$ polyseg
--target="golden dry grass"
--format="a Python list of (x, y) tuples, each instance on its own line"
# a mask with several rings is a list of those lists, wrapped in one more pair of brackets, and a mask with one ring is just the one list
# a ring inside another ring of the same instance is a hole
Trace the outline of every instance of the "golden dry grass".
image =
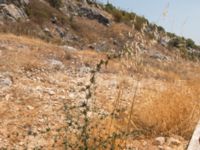
[[(99, 88), (96, 93), (97, 101), (100, 101), (103, 109), (109, 112), (117, 112), (117, 117), (110, 116), (103, 120), (93, 119), (91, 124), (93, 125), (97, 124), (98, 127), (91, 131), (90, 137), (98, 137), (102, 136), (103, 139), (114, 132), (128, 128), (133, 129), (139, 129), (145, 131), (148, 136), (169, 135), (173, 134), (182, 136), (189, 139), (200, 116), (200, 87), (198, 74), (200, 73), (200, 69), (197, 63), (190, 62), (180, 59), (180, 62), (174, 61), (167, 63), (139, 58), (132, 60), (113, 60), (109, 62), (108, 67), (104, 69), (102, 73), (97, 78), (103, 74), (104, 75), (102, 81), (112, 81), (112, 76), (117, 76), (118, 81), (117, 90), (114, 89), (108, 90), (103, 85), (98, 83)], [(12, 50), (7, 52), (7, 58), (0, 59), (0, 64), (10, 67), (22, 66), (28, 68), (41, 67), (44, 56), (48, 56), (48, 54), (52, 54), (60, 59), (64, 59), (65, 52), (57, 46), (49, 43), (46, 43), (40, 40), (27, 38), (28, 37), (17, 37), (13, 35), (1, 34), (0, 37), (0, 41), (9, 42), (15, 46), (15, 44), (29, 45), (30, 51), (17, 52)], [(89, 64), (92, 66), (97, 63), (101, 59), (106, 59), (106, 54), (92, 51), (77, 51), (72, 55), (81, 63)], [(103, 92), (112, 92), (115, 91), (115, 101), (109, 101), (107, 95)], [(117, 143), (123, 143), (125, 139), (121, 138)], [(140, 85), (136, 91), (136, 81)], [(122, 106), (126, 102), (126, 111)], [(131, 95), (127, 98), (127, 93)], [(92, 146), (94, 141), (90, 141)], [(147, 60), (147, 64), (143, 62)], [(124, 111), (120, 111), (122, 107)], [(127, 124), (131, 126), (127, 128)], [(126, 91), (132, 89), (128, 92)]]
[(179, 83), (172, 83), (166, 85), (166, 90), (160, 92), (156, 95), (155, 99), (150, 99), (146, 102), (142, 104), (138, 105), (135, 111), (135, 116), (138, 117), (133, 118), (133, 122), (135, 122), (139, 128), (151, 130), (152, 135), (171, 135), (169, 134), (179, 135), (189, 139), (192, 133), (194, 128), (200, 117), (200, 106), (199, 102), (200, 94), (200, 90), (199, 92), (200, 86), (196, 83), (186, 83), (186, 85), (180, 81), (180, 86)]
[[(154, 136), (165, 135), (163, 136), (178, 135), (183, 137), (186, 139), (190, 139), (197, 122), (199, 121), (200, 117), (200, 90), (199, 79), (198, 74), (200, 73), (200, 69), (196, 63), (187, 61), (180, 58), (177, 62), (173, 61), (168, 63), (160, 62), (155, 61), (153, 65), (148, 59), (150, 63), (144, 64), (138, 66), (136, 62), (124, 61), (127, 65), (122, 68), (121, 65), (116, 65), (119, 63), (114, 61), (108, 64), (108, 68), (109, 72), (122, 73), (119, 78), (121, 82), (118, 88), (122, 90), (124, 94), (118, 99), (116, 95), (116, 103), (110, 106), (111, 110), (118, 108), (122, 108), (121, 104), (125, 96), (129, 103), (126, 107), (127, 111), (119, 113), (122, 120), (118, 119), (114, 119), (112, 127), (117, 127), (112, 130), (126, 129), (129, 124), (131, 129), (140, 129), (144, 131), (149, 136)], [(128, 80), (127, 76), (124, 74), (130, 74), (130, 68), (125, 68), (131, 64), (131, 71), (134, 71), (136, 76), (137, 76), (134, 82)], [(131, 96), (127, 98), (125, 94), (128, 88), (132, 88), (132, 93), (137, 92)], [(136, 84), (135, 82), (139, 82), (140, 87), (139, 85), (138, 90), (134, 84)], [(131, 105), (133, 101), (133, 109)]]
[[(176, 62), (168, 63), (164, 65), (164, 63), (157, 65), (157, 67), (149, 65), (145, 66), (145, 65), (142, 66), (143, 70), (141, 73), (138, 81), (140, 85), (139, 89), (136, 93), (136, 97), (133, 96), (127, 99), (134, 102), (134, 107), (132, 111), (130, 105), (127, 106), (127, 111), (125, 115), (121, 116), (125, 118), (121, 126), (126, 126), (130, 123), (132, 129), (141, 129), (148, 132), (145, 134), (152, 136), (164, 135), (166, 136), (175, 135), (179, 135), (187, 139), (190, 138), (196, 125), (200, 118), (200, 91), (199, 78), (197, 75), (200, 71), (198, 66), (194, 63), (186, 61), (181, 59), (181, 63)], [(151, 81), (149, 87), (145, 85), (146, 81)], [(131, 112), (131, 120), (128, 119)], [(146, 91), (141, 87), (145, 87)], [(146, 77), (148, 79), (143, 81)], [(154, 77), (156, 80), (152, 80)], [(137, 89), (133, 89), (133, 93), (134, 91)], [(134, 101), (140, 101), (137, 103)], [(124, 90), (126, 91), (126, 87)], [(141, 68), (141, 66), (138, 67)]]

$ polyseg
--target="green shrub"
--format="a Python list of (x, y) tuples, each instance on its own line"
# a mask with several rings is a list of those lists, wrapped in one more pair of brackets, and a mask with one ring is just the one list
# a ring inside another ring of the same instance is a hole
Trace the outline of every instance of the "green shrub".
[(121, 11), (112, 5), (112, 4), (109, 3), (105, 5), (105, 10), (113, 15), (115, 21), (117, 22), (121, 22), (123, 20), (123, 16), (122, 11)]
[(172, 39), (169, 41), (169, 46), (179, 48), (185, 47), (185, 42), (184, 38), (178, 37), (176, 37)]
[(169, 36), (171, 38), (173, 38), (177, 36), (173, 33), (169, 32), (167, 32), (167, 36)]
[(135, 26), (136, 30), (141, 31), (141, 29), (142, 29), (144, 24), (148, 22), (147, 21), (144, 17), (141, 17), (137, 16), (136, 19)]
[(181, 48), (179, 47), (192, 48), (197, 48), (198, 47), (192, 39), (185, 39), (184, 37), (180, 37), (176, 36), (176, 37), (170, 40), (169, 45), (174, 47)]
[(186, 47), (189, 48), (196, 48), (195, 42), (191, 39), (187, 39), (186, 42)]
[(122, 22), (123, 21), (123, 17), (121, 13), (118, 11), (116, 11), (113, 13), (114, 19), (116, 22)]
[(157, 26), (158, 32), (160, 32), (165, 33), (165, 29), (163, 27), (159, 26)]
[(132, 23), (130, 22), (136, 18), (135, 26), (138, 31), (140, 31), (142, 28), (144, 24), (144, 23), (148, 23), (148, 20), (146, 18), (139, 16), (138, 16), (134, 13), (132, 12), (130, 13), (123, 10), (121, 10), (112, 5), (113, 4), (107, 3), (109, 4), (106, 4), (104, 9), (108, 12), (113, 15), (115, 21), (118, 22), (123, 22), (129, 25)]

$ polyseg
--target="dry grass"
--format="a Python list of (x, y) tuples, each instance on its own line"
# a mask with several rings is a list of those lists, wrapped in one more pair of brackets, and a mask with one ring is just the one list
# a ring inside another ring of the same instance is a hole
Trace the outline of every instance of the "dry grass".
[(152, 135), (168, 135), (173, 134), (182, 136), (186, 138), (190, 137), (196, 124), (199, 120), (200, 112), (199, 107), (200, 109), (199, 101), (200, 95), (199, 86), (193, 82), (192, 84), (188, 83), (185, 85), (180, 82), (181, 85), (176, 85), (179, 83), (167, 84), (166, 90), (162, 92), (157, 93), (155, 100), (150, 98), (147, 102), (142, 104), (138, 105), (135, 111), (135, 118), (132, 118), (134, 123), (136, 123), (138, 128), (147, 129), (151, 131)]
[(5, 49), (3, 52), (3, 56), (1, 58), (0, 62), (0, 66), (5, 66), (0, 69), (16, 70), (24, 67), (24, 68), (28, 69), (37, 68), (43, 68), (45, 65), (47, 60), (51, 58), (58, 59), (64, 62), (66, 60), (72, 56), (68, 53), (62, 49), (55, 45), (49, 43), (45, 43), (44, 41), (38, 39), (25, 37), (26, 36), (17, 36), (10, 34), (0, 34), (0, 40)]
[[(141, 91), (144, 89), (140, 89), (137, 95), (140, 95), (135, 99), (139, 99), (142, 102), (135, 104), (132, 118), (137, 127), (141, 129), (149, 129), (152, 135), (164, 134), (165, 135), (173, 134), (177, 134), (188, 138), (191, 134), (199, 117), (199, 111), (200, 105), (198, 104), (200, 96), (200, 87), (198, 84), (198, 79), (195, 75), (199, 73), (198, 66), (195, 66), (195, 63), (191, 63), (185, 62), (173, 64), (173, 63), (164, 64), (160, 64), (160, 62), (153, 62), (154, 64), (143, 65), (139, 66), (140, 75), (142, 75), (141, 81), (139, 81), (142, 85), (144, 78), (151, 80), (148, 75), (152, 76), (156, 74), (155, 79), (162, 84), (154, 85), (146, 88), (151, 88), (151, 91)], [(43, 54), (45, 55), (49, 53), (55, 54), (58, 57), (62, 57), (63, 53), (57, 46), (49, 44), (37, 39), (24, 37), (17, 37), (13, 35), (3, 34), (0, 36), (0, 40), (6, 40), (14, 42), (17, 41), (23, 41), (22, 43), (26, 45), (33, 46), (38, 46), (31, 53), (27, 52), (23, 54), (18, 53), (17, 59), (15, 62), (14, 54), (12, 59), (15, 64), (25, 66), (30, 66), (30, 68), (34, 66), (42, 66), (37, 56), (37, 60), (35, 56)], [(126, 82), (126, 76), (123, 80), (122, 77), (130, 74), (130, 68), (122, 68), (128, 70), (121, 70), (121, 66), (117, 60), (112, 60), (109, 64), (107, 69), (104, 69), (105, 73), (109, 72), (113, 72), (117, 74), (120, 72), (124, 75), (120, 75), (120, 80), (124, 82), (117, 87), (125, 91), (127, 90), (127, 87), (132, 87), (132, 91), (134, 92), (135, 88), (128, 80)], [(82, 61), (87, 64), (93, 64), (97, 62), (97, 60), (106, 58), (104, 54), (99, 54), (93, 51), (81, 51), (76, 53), (74, 57), (81, 58), (81, 62)], [(123, 61), (128, 65), (125, 67), (130, 66), (128, 63), (132, 65), (131, 71), (138, 71), (138, 66), (134, 66), (133, 62)], [(185, 72), (184, 81), (181, 80), (183, 77), (182, 73)], [(115, 107), (120, 107), (120, 103), (116, 103)], [(158, 86), (163, 86), (165, 90), (157, 90), (162, 88)], [(119, 122), (113, 121), (115, 125)], [(129, 97), (129, 100), (132, 101), (132, 97)], [(163, 84), (163, 79), (168, 79), (164, 82)], [(163, 78), (156, 78), (158, 76)], [(142, 67), (143, 71), (140, 71)], [(156, 90), (153, 93), (152, 90)], [(130, 106), (128, 106), (129, 111)], [(28, 61), (28, 65), (26, 64)], [(120, 101), (119, 99), (116, 101)]]
[[(39, 46), (37, 47), (45, 46), (49, 45), (49, 44), (39, 39), (33, 37), (31, 38), (32, 37), (22, 36), (18, 36), (11, 34), (5, 34), (1, 33), (0, 36), (0, 40), (2, 41), (6, 41), (14, 43), (20, 43), (25, 45), (29, 44), (27, 45), (34, 46)], [(51, 46), (53, 46), (52, 44)]]
[[(119, 109), (123, 107), (119, 101), (123, 100), (126, 95), (127, 89), (131, 88), (132, 93), (137, 92), (131, 96), (126, 98), (128, 102), (125, 113), (120, 111), (120, 116), (123, 121), (118, 121), (121, 119), (117, 119), (113, 122), (118, 129), (123, 129), (130, 125), (132, 129), (140, 129), (144, 131), (149, 136), (157, 136), (162, 135), (166, 136), (175, 135), (179, 135), (189, 140), (197, 123), (200, 118), (200, 106), (199, 102), (200, 96), (200, 91), (199, 78), (197, 75), (200, 71), (198, 66), (194, 63), (180, 59), (181, 62), (172, 62), (168, 63), (158, 62), (154, 61), (154, 65), (150, 63), (147, 65), (134, 66), (131, 62), (125, 61), (127, 66), (131, 66), (127, 64), (132, 64), (131, 70), (138, 72), (137, 70), (139, 69), (139, 74), (134, 74), (139, 77), (139, 86), (137, 90), (136, 85), (137, 79), (133, 82), (128, 80), (126, 77), (124, 78), (123, 87), (119, 86), (118, 88), (123, 90), (124, 95), (120, 99), (116, 98), (117, 104), (113, 105), (114, 109), (117, 106)], [(108, 68), (110, 68), (109, 72), (110, 71), (115, 70), (116, 64), (112, 62)], [(130, 74), (130, 68), (126, 68), (122, 73)], [(121, 81), (125, 74), (122, 74), (120, 79)], [(118, 70), (123, 70), (118, 67)]]
[(87, 40), (86, 42), (92, 43), (97, 41), (100, 40), (101, 40), (101, 38), (107, 35), (106, 32), (107, 30), (105, 26), (101, 24), (100, 24), (94, 20), (91, 20), (79, 17), (74, 17), (74, 18), (70, 23), (72, 29), (81, 37), (86, 40)]
[[(142, 134), (147, 134), (148, 136), (169, 135), (173, 134), (182, 136), (189, 139), (198, 120), (200, 115), (200, 106), (199, 102), (200, 96), (200, 87), (198, 83), (199, 79), (198, 75), (200, 71), (198, 63), (193, 63), (181, 60), (181, 63), (173, 61), (170, 63), (165, 63), (158, 61), (154, 61), (150, 62), (150, 59), (144, 59), (139, 57), (139, 58), (123, 60), (114, 59), (109, 62), (107, 67), (100, 71), (97, 76), (97, 88), (95, 92), (96, 102), (97, 106), (92, 106), (97, 109), (95, 111), (103, 110), (110, 113), (107, 117), (101, 119), (98, 117), (91, 118), (89, 127), (94, 127), (89, 130), (90, 138), (88, 141), (90, 146), (98, 145), (98, 141), (106, 141), (108, 137), (114, 133), (118, 133), (121, 131), (129, 131), (137, 129), (142, 130)], [(0, 65), (8, 67), (4, 69), (8, 70), (9, 66), (17, 69), (17, 67), (27, 67), (24, 69), (40, 68), (42, 67), (44, 58), (48, 59), (49, 56), (57, 58), (63, 62), (64, 62), (64, 51), (57, 46), (36, 39), (24, 37), (17, 37), (13, 35), (6, 35), (2, 34), (0, 37), (0, 41), (6, 44), (13, 48), (6, 51), (2, 50), (6, 57), (1, 58)], [(78, 65), (89, 64), (90, 67), (98, 63), (100, 59), (106, 59), (106, 54), (92, 51), (78, 51), (73, 53), (72, 58), (77, 61), (75, 67), (79, 67)], [(123, 136), (113, 141), (109, 139), (109, 146), (117, 145), (118, 143), (126, 145), (126, 138)], [(109, 88), (108, 85), (113, 84), (112, 81), (118, 81), (117, 85)], [(19, 45), (27, 46), (27, 49), (19, 48)], [(24, 94), (17, 91), (18, 96)], [(147, 61), (146, 65), (143, 61)], [(65, 76), (64, 72), (62, 75)]]

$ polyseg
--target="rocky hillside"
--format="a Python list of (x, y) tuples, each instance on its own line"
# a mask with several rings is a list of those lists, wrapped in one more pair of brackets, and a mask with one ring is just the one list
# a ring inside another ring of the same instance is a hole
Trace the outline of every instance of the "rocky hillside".
[(73, 0), (53, 1), (55, 0), (39, 0), (41, 1), (33, 0), (16, 0), (12, 1), (8, 0), (0, 0), (0, 32), (7, 33), (12, 33), (18, 35), (23, 35), (40, 38), (46, 41), (55, 43), (57, 44), (74, 46), (80, 49), (93, 49), (99, 51), (119, 50), (123, 48), (126, 42), (129, 43), (134, 41), (138, 42), (131, 33), (134, 29), (145, 35), (144, 36), (143, 41), (139, 41), (141, 49), (148, 49), (149, 44), (146, 48), (145, 40), (147, 40), (150, 45), (155, 44), (161, 45), (168, 49), (175, 49), (175, 51), (179, 51), (184, 57), (195, 59), (199, 57), (199, 47), (190, 39), (186, 39), (183, 37), (179, 37), (171, 33), (167, 33), (163, 28), (155, 25), (148, 22), (148, 20), (133, 13), (129, 13), (115, 8), (112, 4), (103, 5), (91, 1)]
[(200, 105), (199, 101), (200, 95), (199, 77), (200, 69), (198, 60), (199, 48), (192, 40), (181, 37), (165, 32), (163, 28), (150, 23), (143, 17), (117, 9), (110, 4), (104, 5), (87, 0), (65, 0), (61, 1), (47, 0), (0, 0), (0, 123), (0, 150), (9, 149), (52, 150), (56, 149), (85, 150), (117, 149), (144, 150), (185, 150), (200, 116)]

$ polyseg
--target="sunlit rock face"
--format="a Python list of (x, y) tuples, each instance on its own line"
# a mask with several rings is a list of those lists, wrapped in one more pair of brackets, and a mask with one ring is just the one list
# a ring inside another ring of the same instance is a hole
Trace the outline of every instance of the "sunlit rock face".
[(27, 4), (25, 5), (29, 4), (30, 1), (28, 0), (0, 0), (0, 4), (5, 4), (12, 3), (18, 5), (24, 5)]

